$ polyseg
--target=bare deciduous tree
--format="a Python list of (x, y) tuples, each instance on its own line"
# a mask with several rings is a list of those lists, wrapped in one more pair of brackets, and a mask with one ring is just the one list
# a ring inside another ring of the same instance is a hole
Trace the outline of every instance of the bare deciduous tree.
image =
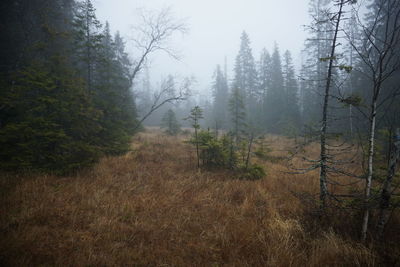
[(190, 89), (194, 81), (194, 78), (186, 78), (182, 81), (177, 90), (175, 89), (176, 85), (170, 78), (164, 80), (161, 84), (160, 90), (155, 92), (153, 97), (153, 101), (151, 106), (149, 109), (138, 122), (135, 128), (136, 131), (146, 119), (155, 111), (167, 103), (177, 102), (181, 101), (186, 100), (189, 95), (190, 97)]
[(139, 56), (134, 61), (132, 71), (129, 75), (131, 86), (133, 85), (135, 79), (144, 66), (150, 55), (158, 51), (166, 52), (171, 57), (175, 59), (179, 59), (179, 54), (169, 44), (170, 39), (176, 34), (185, 34), (188, 30), (187, 26), (184, 21), (175, 19), (173, 16), (170, 8), (166, 8), (157, 13), (152, 11), (144, 10), (140, 11), (141, 23), (133, 28), (135, 36), (130, 40)]
[[(358, 16), (358, 23), (363, 33), (361, 42), (356, 43), (349, 39), (350, 43), (358, 55), (366, 69), (365, 71), (361, 70), (365, 76), (369, 78), (371, 82), (371, 86), (370, 91), (371, 95), (367, 117), (369, 125), (367, 161), (367, 170), (365, 182), (364, 205), (364, 212), (361, 235), (361, 239), (365, 242), (367, 235), (370, 212), (371, 190), (374, 171), (374, 163), (377, 116), (381, 95), (386, 81), (391, 78), (400, 67), (400, 57), (398, 48), (400, 44), (400, 1), (394, 0), (387, 0), (385, 1), (375, 1), (376, 9), (371, 20), (366, 26)], [(357, 43), (362, 43), (359, 47)]]
[[(174, 18), (170, 8), (166, 8), (157, 13), (143, 9), (140, 13), (141, 23), (134, 28), (135, 37), (131, 38), (131, 41), (136, 52), (139, 56), (133, 61), (134, 63), (131, 71), (129, 74), (130, 88), (134, 85), (135, 80), (140, 72), (146, 64), (151, 54), (160, 51), (164, 52), (174, 59), (179, 59), (178, 53), (173, 49), (169, 43), (170, 39), (176, 34), (184, 34), (188, 30), (185, 22)], [(177, 92), (174, 91), (173, 84), (168, 84), (167, 80), (162, 83), (159, 91), (155, 93), (153, 103), (149, 110), (138, 122), (135, 128), (135, 131), (140, 127), (144, 120), (150, 116), (153, 112), (165, 104), (171, 102), (185, 100), (188, 95), (189, 89), (194, 79), (185, 79)]]

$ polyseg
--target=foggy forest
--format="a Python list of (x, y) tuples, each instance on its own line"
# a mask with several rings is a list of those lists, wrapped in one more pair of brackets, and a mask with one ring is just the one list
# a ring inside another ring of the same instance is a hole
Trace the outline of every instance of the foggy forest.
[(400, 1), (396, 0), (235, 0), (202, 1), (182, 0), (1, 0), (0, 9), (0, 266), (400, 266), (400, 24)]

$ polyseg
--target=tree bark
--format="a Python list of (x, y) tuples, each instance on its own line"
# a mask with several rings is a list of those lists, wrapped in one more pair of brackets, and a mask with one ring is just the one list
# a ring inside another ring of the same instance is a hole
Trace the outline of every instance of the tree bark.
[(247, 170), (249, 165), (250, 159), (251, 150), (254, 139), (254, 134), (252, 133), (251, 132), (248, 146), (248, 148), (246, 160), (246, 163), (245, 164)]
[(391, 188), (394, 175), (395, 177), (397, 164), (400, 159), (400, 128), (397, 128), (394, 137), (388, 165), (388, 172), (384, 183), (382, 189), (380, 198), (379, 217), (377, 227), (378, 233), (378, 237), (382, 240), (385, 227), (389, 219), (389, 209), (391, 197)]
[[(195, 128), (195, 133), (196, 147), (197, 163), (197, 167), (199, 171), (200, 169), (200, 164), (199, 149), (199, 144), (198, 137), (197, 128)], [(196, 126), (197, 125), (197, 121), (195, 121)]]
[(362, 227), (361, 239), (364, 243), (366, 240), (366, 238), (368, 227), (370, 208), (369, 206), (373, 174), (373, 161), (375, 149), (375, 137), (376, 119), (376, 115), (377, 101), (375, 97), (371, 106), (370, 125), (369, 141), (368, 148), (368, 169), (365, 188), (364, 209), (364, 213)]
[(342, 11), (345, 0), (341, 0), (339, 4), (339, 11), (338, 11), (334, 34), (329, 61), (328, 71), (325, 89), (322, 118), (322, 123), (320, 139), (320, 208), (321, 212), (324, 212), (326, 207), (326, 198), (328, 194), (327, 181), (327, 157), (328, 159), (327, 150), (326, 138), (327, 132), (327, 117), (329, 100), (332, 76), (333, 63), (335, 59), (335, 54), (337, 38), (339, 30), (340, 22), (342, 14)]

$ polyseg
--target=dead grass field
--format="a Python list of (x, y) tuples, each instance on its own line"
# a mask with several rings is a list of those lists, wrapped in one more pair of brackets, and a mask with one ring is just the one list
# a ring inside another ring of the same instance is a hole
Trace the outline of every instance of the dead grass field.
[[(263, 162), (268, 176), (257, 181), (234, 180), (228, 171), (196, 171), (193, 149), (182, 141), (182, 137), (167, 137), (154, 130), (137, 135), (133, 141), (133, 151), (125, 156), (104, 159), (91, 170), (83, 171), (73, 177), (33, 176), (18, 177), (8, 174), (1, 177), (0, 265), (9, 266), (377, 266), (381, 264), (379, 256), (374, 248), (367, 248), (335, 232), (333, 228), (316, 231), (308, 219), (307, 206), (290, 192), (318, 192), (317, 172), (300, 175), (288, 174), (284, 162)], [(274, 155), (283, 155), (284, 151), (276, 151), (289, 143), (285, 139), (274, 137), (273, 144)]]

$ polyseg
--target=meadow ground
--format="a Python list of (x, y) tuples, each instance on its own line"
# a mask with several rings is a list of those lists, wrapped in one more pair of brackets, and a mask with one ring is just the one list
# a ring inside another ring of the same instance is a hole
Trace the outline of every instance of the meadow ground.
[[(169, 137), (154, 129), (134, 136), (131, 152), (123, 156), (103, 158), (95, 167), (70, 177), (58, 177), (45, 175), (19, 176), (4, 173), (1, 179), (0, 264), (4, 266), (321, 266), (377, 266), (382, 264), (382, 257), (374, 247), (367, 248), (353, 240), (350, 229), (346, 235), (338, 232), (340, 228), (319, 226), (313, 218), (312, 209), (306, 200), (307, 196), (318, 192), (318, 172), (295, 175), (288, 173), (284, 160), (271, 160), (260, 162), (266, 169), (267, 176), (261, 180), (251, 181), (235, 179), (229, 171), (219, 170), (197, 172), (194, 149), (183, 141), (187, 136)], [(284, 149), (291, 142), (283, 138), (269, 137), (273, 157), (286, 155)], [(341, 227), (349, 229), (358, 222), (351, 219), (342, 221)], [(345, 218), (338, 215), (336, 221)]]

